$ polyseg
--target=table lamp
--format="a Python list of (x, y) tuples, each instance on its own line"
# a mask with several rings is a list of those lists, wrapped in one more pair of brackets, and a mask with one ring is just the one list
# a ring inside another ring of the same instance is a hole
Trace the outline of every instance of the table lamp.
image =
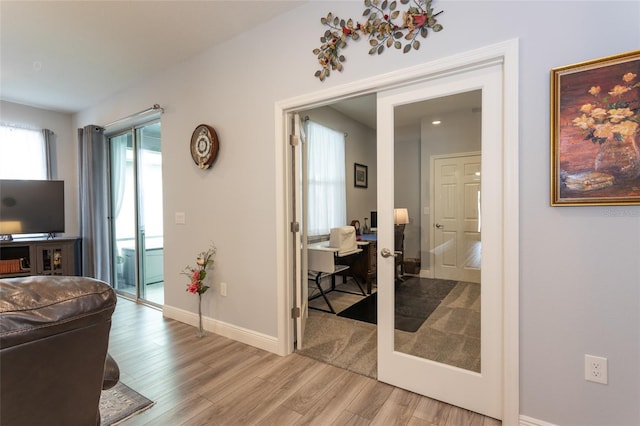
[(394, 209), (394, 224), (397, 225), (405, 225), (409, 223), (408, 209), (406, 208), (398, 208)]

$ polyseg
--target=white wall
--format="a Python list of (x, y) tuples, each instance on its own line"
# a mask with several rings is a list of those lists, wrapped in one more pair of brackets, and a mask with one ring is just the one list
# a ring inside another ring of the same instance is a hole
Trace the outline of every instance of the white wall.
[[(160, 102), (167, 110), (162, 118), (165, 192), (165, 251), (166, 303), (174, 308), (196, 311), (196, 298), (184, 291), (185, 282), (178, 272), (213, 240), (219, 249), (212, 281), (229, 283), (228, 297), (205, 295), (205, 315), (270, 337), (277, 334), (275, 242), (275, 182), (280, 171), (275, 168), (274, 102), (282, 100), (514, 38), (520, 39), (520, 264), (521, 414), (560, 425), (640, 425), (640, 367), (640, 206), (596, 207), (549, 207), (549, 73), (551, 68), (639, 48), (640, 42), (640, 5), (637, 1), (495, 2), (435, 1), (444, 30), (425, 39), (420, 50), (405, 54), (388, 50), (380, 56), (369, 56), (366, 40), (350, 43), (343, 73), (335, 73), (322, 84), (312, 76), (318, 65), (312, 52), (324, 30), (318, 20), (330, 11), (342, 17), (361, 18), (362, 2), (312, 2), (186, 62), (77, 115), (75, 127), (91, 123), (105, 123)], [(194, 166), (187, 151), (192, 130), (202, 122), (216, 127), (221, 143), (219, 158), (211, 170), (201, 171)], [(609, 385), (600, 385), (583, 381), (584, 353), (604, 356), (609, 359)], [(174, 225), (173, 216), (176, 211), (186, 212), (186, 225)]]
[(0, 100), (0, 122), (4, 123), (43, 129), (48, 129), (54, 132), (51, 149), (52, 179), (63, 180), (65, 184), (65, 233), (60, 236), (78, 236), (79, 231), (78, 220), (78, 194), (77, 153), (76, 136), (73, 132), (72, 125), (72, 115), (13, 103)]

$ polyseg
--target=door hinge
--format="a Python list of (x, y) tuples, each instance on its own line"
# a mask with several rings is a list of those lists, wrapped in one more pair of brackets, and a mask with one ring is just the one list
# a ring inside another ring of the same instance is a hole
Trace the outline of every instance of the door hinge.
[(298, 232), (300, 231), (300, 227), (298, 222), (291, 222), (290, 226), (291, 230), (291, 232)]
[(294, 307), (293, 309), (292, 307), (291, 314), (292, 318), (299, 318), (300, 316), (300, 308), (298, 307)]
[(290, 145), (293, 146), (298, 146), (299, 140), (298, 136), (294, 134), (290, 135)]

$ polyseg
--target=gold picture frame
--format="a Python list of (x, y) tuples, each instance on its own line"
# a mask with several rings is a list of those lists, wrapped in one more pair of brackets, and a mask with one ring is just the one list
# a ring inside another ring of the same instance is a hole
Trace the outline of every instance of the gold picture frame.
[(551, 206), (602, 205), (640, 205), (640, 49), (616, 55), (551, 69)]

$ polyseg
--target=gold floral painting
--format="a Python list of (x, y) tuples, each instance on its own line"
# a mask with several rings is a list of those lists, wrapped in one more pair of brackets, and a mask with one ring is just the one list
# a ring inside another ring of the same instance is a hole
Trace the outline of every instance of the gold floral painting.
[(593, 205), (640, 204), (640, 50), (617, 55), (553, 69), (551, 73), (551, 96), (552, 100), (551, 139), (552, 160), (551, 169), (551, 205)]

